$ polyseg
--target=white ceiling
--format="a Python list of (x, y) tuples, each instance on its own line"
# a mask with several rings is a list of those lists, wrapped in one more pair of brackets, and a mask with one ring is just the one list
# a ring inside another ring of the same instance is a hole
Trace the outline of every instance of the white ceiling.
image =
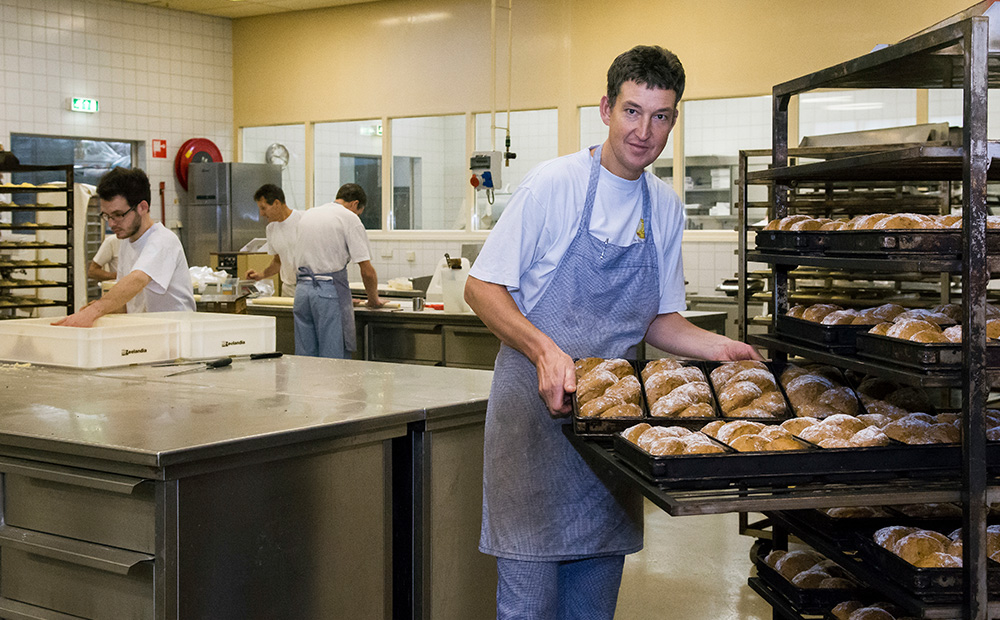
[(379, 0), (126, 0), (135, 3), (160, 8), (170, 9), (228, 18), (237, 18), (346, 5), (378, 1)]

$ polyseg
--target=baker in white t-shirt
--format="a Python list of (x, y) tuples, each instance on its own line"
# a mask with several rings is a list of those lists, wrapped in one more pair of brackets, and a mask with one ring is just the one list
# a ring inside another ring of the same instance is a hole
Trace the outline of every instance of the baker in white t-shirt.
[(297, 276), (296, 269), (292, 255), (298, 239), (298, 224), (304, 212), (288, 208), (282, 188), (272, 184), (265, 184), (256, 191), (254, 196), (261, 216), (269, 222), (266, 228), (268, 254), (273, 256), (272, 262), (261, 272), (249, 269), (245, 277), (257, 281), (278, 273), (281, 284), (281, 296), (294, 297)]
[(295, 252), (298, 279), (293, 310), (296, 354), (332, 358), (346, 358), (355, 348), (356, 339), (352, 297), (347, 277), (347, 265), (351, 262), (358, 263), (367, 298), (367, 307), (376, 308), (384, 305), (377, 293), (377, 275), (370, 261), (370, 250), (365, 229), (359, 217), (367, 203), (366, 193), (358, 184), (348, 183), (339, 188), (335, 201), (305, 211), (299, 224), (298, 243)]
[(97, 187), (102, 217), (121, 241), (118, 270), (118, 281), (104, 296), (83, 307), (75, 313), (52, 324), (79, 327), (89, 327), (101, 316), (127, 308), (127, 312), (195, 311), (193, 289), (183, 248), (176, 235), (159, 223), (154, 223), (150, 215), (151, 190), (148, 177), (142, 169), (115, 168), (103, 176)]
[(118, 264), (118, 259), (120, 252), (120, 239), (114, 234), (106, 235), (90, 263), (88, 264), (87, 277), (92, 280), (101, 281), (115, 280), (117, 278)]

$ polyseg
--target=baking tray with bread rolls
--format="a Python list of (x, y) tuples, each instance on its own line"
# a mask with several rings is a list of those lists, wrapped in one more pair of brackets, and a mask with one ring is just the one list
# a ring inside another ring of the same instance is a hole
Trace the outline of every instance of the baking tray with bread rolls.
[(872, 325), (841, 324), (826, 324), (780, 314), (776, 318), (775, 328), (777, 333), (782, 335), (825, 350), (831, 353), (849, 355), (855, 352), (857, 335), (866, 332), (871, 329)]
[[(962, 232), (958, 229), (908, 229), (904, 230), (865, 230), (791, 231), (763, 230), (756, 233), (756, 248), (761, 251), (839, 256), (855, 256), (897, 258), (900, 253), (955, 258), (962, 255)], [(990, 230), (987, 234), (987, 252), (992, 253), (1000, 252), (1000, 231)]]
[[(929, 372), (948, 369), (953, 370), (961, 369), (962, 363), (962, 343), (924, 343), (874, 334), (865, 332), (856, 336), (856, 348), (858, 356), (901, 365), (920, 371)], [(989, 344), (986, 348), (986, 368), (1000, 368), (1000, 344)]]
[[(877, 543), (873, 538), (874, 532), (869, 530), (855, 532), (856, 557), (899, 585), (915, 596), (926, 601), (937, 600), (943, 602), (962, 595), (963, 589), (963, 569), (959, 567), (918, 567)], [(1000, 593), (1000, 564), (987, 557), (987, 588), (991, 594)], [(946, 536), (948, 532), (938, 532)]]
[(807, 614), (821, 614), (843, 601), (861, 596), (864, 589), (856, 581), (846, 579), (846, 571), (841, 569), (835, 573), (845, 581), (838, 582), (842, 587), (801, 587), (796, 585), (768, 563), (767, 556), (771, 552), (770, 544), (755, 545), (752, 550), (751, 559), (757, 571), (758, 577), (766, 583), (773, 591), (782, 596), (798, 611)]
[(713, 454), (652, 455), (618, 433), (613, 436), (613, 448), (617, 456), (646, 479), (664, 488), (720, 488), (734, 485), (778, 486), (816, 482), (843, 483), (889, 480), (904, 477), (929, 477), (955, 475), (960, 463), (960, 448), (956, 445), (933, 445), (911, 446), (894, 443), (888, 446), (852, 448), (820, 448), (810, 444), (801, 450), (762, 452), (738, 452), (724, 443), (724, 452)]
[[(637, 409), (631, 408), (629, 417), (613, 415), (606, 417), (602, 414), (608, 413), (615, 414), (614, 408), (598, 415), (587, 415), (580, 400), (589, 396), (585, 391), (586, 385), (581, 381), (586, 372), (581, 372), (581, 365), (586, 364), (588, 359), (592, 361), (599, 358), (582, 358), (574, 361), (577, 366), (577, 378), (578, 390), (571, 396), (572, 416), (572, 424), (575, 433), (582, 436), (609, 436), (643, 420), (648, 417), (648, 409), (640, 381), (639, 380)], [(627, 360), (631, 371), (631, 376), (638, 380), (640, 366), (636, 360)], [(607, 394), (605, 389), (603, 394), (593, 399), (600, 398)]]

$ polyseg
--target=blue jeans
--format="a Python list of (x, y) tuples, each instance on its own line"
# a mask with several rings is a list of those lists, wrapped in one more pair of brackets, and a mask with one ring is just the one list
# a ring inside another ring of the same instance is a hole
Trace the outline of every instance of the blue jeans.
[(547, 562), (523, 561), (498, 558), (497, 620), (613, 620), (624, 564), (624, 555), (617, 555), (577, 560)]

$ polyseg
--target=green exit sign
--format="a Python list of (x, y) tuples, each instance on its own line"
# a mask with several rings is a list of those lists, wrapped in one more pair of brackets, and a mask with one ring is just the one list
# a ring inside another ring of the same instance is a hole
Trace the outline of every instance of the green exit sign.
[(97, 113), (99, 108), (99, 102), (95, 99), (73, 97), (71, 99), (70, 108), (72, 111), (92, 113)]

